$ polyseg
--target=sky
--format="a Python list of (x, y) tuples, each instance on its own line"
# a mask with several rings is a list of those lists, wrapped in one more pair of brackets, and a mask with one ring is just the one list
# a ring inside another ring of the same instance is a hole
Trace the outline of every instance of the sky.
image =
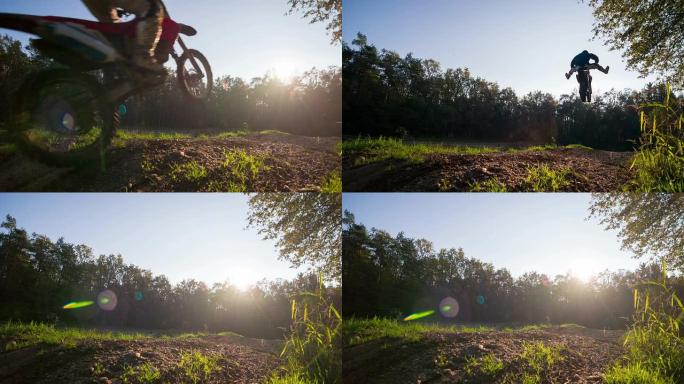
[[(310, 24), (298, 14), (285, 15), (289, 9), (286, 0), (203, 0), (197, 1), (165, 0), (170, 15), (177, 21), (193, 26), (199, 31), (197, 36), (183, 38), (187, 45), (204, 53), (211, 63), (215, 76), (232, 75), (248, 80), (271, 72), (286, 80), (313, 67), (322, 68), (341, 65), (341, 45), (331, 45), (324, 23)], [(1, 0), (0, 12), (59, 16), (94, 19), (80, 0)], [(8, 34), (27, 43), (29, 35), (0, 29), (0, 34)]]
[(152, 271), (156, 275), (165, 274), (173, 284), (190, 277), (210, 284), (227, 281), (243, 289), (264, 278), (271, 280), (278, 278), (290, 279), (296, 276), (298, 270), (290, 268), (287, 262), (277, 260), (278, 254), (274, 241), (261, 239), (254, 229), (245, 229), (248, 210), (248, 196), (241, 194), (120, 194), (38, 194), (20, 193), (16, 194), (0, 194), (0, 213), (3, 219), (8, 214), (16, 218), (18, 227), (26, 229), (30, 233), (45, 234), (54, 241), (62, 236), (68, 243), (90, 245), (95, 255), (121, 254), (126, 262)]
[(627, 252), (621, 251), (620, 242), (615, 231), (605, 231), (595, 217), (588, 220), (591, 195), (578, 193), (528, 194), (398, 193), (386, 194), (345, 193), (342, 206), (354, 214), (357, 223), (362, 223), (369, 229), (373, 227), (387, 231), (394, 236), (402, 231), (410, 238), (423, 238), (433, 242), (435, 249), (450, 248), (463, 248), (466, 256), (492, 263), (497, 268), (507, 268), (515, 278), (528, 271), (544, 273), (551, 277), (569, 272), (586, 281), (589, 277), (604, 270), (635, 269), (639, 263)]
[(610, 50), (599, 40), (592, 41), (594, 20), (591, 7), (577, 0), (398, 0), (344, 0), (344, 41), (350, 43), (360, 31), (379, 49), (385, 48), (397, 52), (402, 56), (412, 52), (414, 57), (438, 60), (443, 68), (469, 68), (472, 74), (497, 83), (502, 87), (512, 87), (520, 97), (531, 91), (540, 90), (556, 96), (573, 92), (578, 86), (574, 77), (567, 81), (564, 75), (569, 69), (570, 62), (574, 56), (585, 49), (598, 55), (602, 65), (611, 67), (608, 75), (593, 70), (593, 89), (595, 95), (611, 89), (622, 90), (626, 88), (641, 89), (648, 81), (638, 78), (637, 72), (627, 72), (620, 52)]

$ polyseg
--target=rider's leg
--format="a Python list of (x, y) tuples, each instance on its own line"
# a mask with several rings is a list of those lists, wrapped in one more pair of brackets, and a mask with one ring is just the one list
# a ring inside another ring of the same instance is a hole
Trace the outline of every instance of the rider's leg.
[(132, 13), (140, 20), (137, 25), (136, 40), (136, 48), (134, 54), (134, 60), (135, 64), (143, 68), (155, 71), (161, 70), (162, 66), (155, 60), (155, 50), (161, 36), (162, 28), (162, 24), (165, 16), (163, 7), (158, 0), (112, 0), (112, 7), (125, 9)]
[(571, 67), (571, 70), (569, 72), (565, 74), (567, 80), (568, 79), (572, 76), (573, 73), (577, 71), (577, 67)]
[(101, 22), (118, 22), (119, 18), (116, 10), (108, 2), (99, 0), (81, 0), (84, 4), (95, 17)]
[(606, 74), (609, 72), (609, 66), (603, 67), (597, 63), (592, 63), (587, 65), (587, 67), (591, 69), (596, 69)]
[(135, 15), (139, 21), (137, 25), (136, 38), (136, 46), (133, 55), (133, 62), (138, 66), (153, 71), (157, 72), (163, 69), (162, 65), (157, 62), (154, 56), (155, 50), (162, 32), (162, 24), (165, 16), (163, 7), (158, 0), (112, 0), (108, 1), (98, 0), (82, 0), (95, 17), (102, 22), (117, 22), (119, 19), (115, 8), (121, 8)]

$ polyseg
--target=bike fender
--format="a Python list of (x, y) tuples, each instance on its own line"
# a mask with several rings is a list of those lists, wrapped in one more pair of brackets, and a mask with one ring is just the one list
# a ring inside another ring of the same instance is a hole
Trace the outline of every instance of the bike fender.
[(83, 26), (72, 23), (53, 23), (49, 22), (42, 25), (38, 34), (49, 40), (54, 40), (84, 55), (90, 60), (103, 63), (109, 63), (124, 60), (114, 47), (109, 44), (104, 36)]

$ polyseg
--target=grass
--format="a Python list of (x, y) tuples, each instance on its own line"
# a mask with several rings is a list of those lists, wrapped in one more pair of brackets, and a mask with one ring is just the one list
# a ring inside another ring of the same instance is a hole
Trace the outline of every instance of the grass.
[[(471, 155), (478, 154), (503, 152), (498, 148), (483, 146), (457, 146), (435, 143), (427, 144), (423, 143), (417, 144), (409, 144), (400, 139), (388, 137), (368, 138), (359, 137), (355, 139), (342, 141), (342, 152), (355, 156), (354, 165), (359, 166), (387, 160), (402, 160), (417, 164), (424, 162), (428, 155), (443, 154), (466, 154)], [(511, 148), (505, 151), (512, 153), (530, 151), (543, 151), (561, 148), (553, 144), (541, 146), (533, 146), (521, 149)], [(562, 148), (590, 148), (577, 144), (572, 144)]]
[(364, 165), (391, 159), (394, 160), (404, 160), (414, 163), (422, 163), (428, 155), (439, 154), (473, 154), (498, 152), (497, 149), (485, 147), (454, 146), (450, 146), (439, 144), (405, 144), (402, 139), (380, 137), (376, 139), (360, 137), (354, 140), (347, 140), (342, 142), (342, 149), (343, 153), (357, 153), (361, 155), (354, 161), (356, 166)]
[(684, 101), (676, 100), (671, 96), (671, 88), (668, 83), (666, 91), (666, 99), (661, 103), (649, 103), (640, 105), (641, 147), (632, 160), (631, 167), (636, 176), (628, 188), (643, 192), (666, 192), (671, 193), (684, 192)]
[(334, 171), (327, 175), (323, 182), (321, 186), (321, 193), (342, 193), (342, 179), (341, 175), (339, 171)]
[(124, 368), (124, 372), (120, 377), (122, 384), (148, 384), (157, 383), (161, 378), (161, 371), (155, 367), (150, 363), (146, 362), (136, 367), (132, 367), (127, 365)]
[(399, 338), (404, 339), (409, 342), (415, 342), (420, 341), (425, 333), (431, 332), (464, 333), (497, 331), (508, 332), (523, 332), (535, 330), (541, 330), (554, 327), (567, 328), (584, 328), (583, 326), (569, 323), (560, 325), (550, 324), (534, 324), (520, 325), (505, 327), (497, 327), (481, 325), (474, 326), (462, 325), (457, 325), (445, 326), (437, 324), (416, 322), (417, 321), (398, 321), (393, 319), (381, 318), (376, 317), (368, 319), (345, 319), (342, 329), (343, 338), (345, 345), (352, 346), (366, 343), (375, 340), (383, 338)]
[(176, 133), (154, 132), (138, 132), (122, 130), (118, 130), (115, 135), (114, 138), (115, 141), (123, 142), (136, 139), (139, 140), (173, 140), (188, 139), (193, 137), (189, 134)]
[(222, 166), (229, 174), (231, 180), (225, 181), (215, 181), (209, 184), (209, 191), (236, 192), (247, 192), (248, 188), (248, 181), (254, 181), (261, 172), (270, 168), (265, 165), (265, 156), (255, 155), (248, 154), (246, 150), (236, 149), (232, 151), (224, 151), (224, 160)]
[(187, 133), (157, 132), (143, 132), (122, 130), (118, 130), (114, 136), (114, 140), (119, 146), (130, 140), (176, 140), (197, 138), (198, 139), (204, 139), (219, 138), (217, 139), (228, 138), (243, 137), (251, 134), (268, 135), (266, 134), (279, 135), (289, 135), (289, 133), (276, 130), (268, 130), (252, 132), (244, 130), (234, 131), (229, 131), (211, 135), (204, 134), (196, 136)]
[(563, 168), (559, 170), (553, 170), (548, 165), (544, 164), (539, 166), (528, 168), (528, 175), (524, 183), (525, 188), (535, 192), (556, 192), (565, 187), (569, 186), (570, 184), (569, 176), (573, 175), (572, 169), (567, 168)]
[(9, 155), (13, 154), (17, 152), (17, 147), (15, 144), (11, 143), (6, 143), (4, 144), (0, 144), (0, 154)]
[(400, 338), (410, 342), (415, 342), (421, 340), (424, 334), (428, 332), (483, 332), (496, 330), (495, 328), (483, 326), (472, 327), (466, 326), (451, 326), (447, 327), (434, 324), (428, 324), (417, 322), (400, 322), (396, 320), (381, 318), (374, 318), (370, 319), (346, 319), (343, 326), (343, 338), (347, 346), (352, 346), (366, 343), (381, 338)]
[(476, 182), (469, 184), (469, 188), (470, 192), (507, 192), (507, 185), (500, 181), (496, 178), (491, 178), (486, 180), (482, 182)]
[(604, 374), (604, 384), (676, 384), (673, 380), (669, 378), (662, 377), (659, 373), (651, 371), (638, 362), (634, 362), (625, 366), (615, 366), (610, 368), (609, 371)]
[(479, 381), (489, 382), (492, 380), (502, 372), (504, 368), (504, 363), (502, 361), (492, 354), (487, 354), (478, 358), (470, 357), (466, 357), (466, 363), (464, 369), (467, 375), (472, 378), (476, 378)]
[(556, 363), (562, 360), (560, 353), (560, 349), (557, 347), (550, 347), (541, 342), (523, 342), (523, 351), (520, 357), (526, 363), (528, 367), (532, 369), (537, 376), (539, 376), (544, 372), (548, 370)]
[(287, 338), (281, 356), (285, 362), (280, 373), (271, 377), (269, 384), (341, 383), (342, 363), (340, 332), (343, 318), (329, 299), (320, 277), (317, 292), (304, 292), (296, 294), (293, 298), (291, 310), (292, 318), (291, 332)]
[(51, 325), (33, 322), (29, 323), (8, 322), (0, 326), (0, 340), (7, 340), (4, 347), (5, 351), (13, 350), (41, 345), (58, 346), (63, 346), (69, 348), (75, 347), (79, 342), (96, 340), (100, 341), (131, 340), (146, 338), (149, 336), (138, 333), (124, 333), (104, 332), (96, 330), (73, 328), (57, 328)]
[[(606, 382), (615, 383), (678, 383), (684, 382), (684, 337), (681, 332), (681, 327), (684, 323), (684, 305), (674, 290), (668, 286), (667, 268), (664, 262), (662, 268), (662, 274), (659, 281), (643, 281), (634, 291), (634, 304), (635, 310), (634, 323), (625, 337), (624, 344), (627, 350), (627, 364), (614, 366), (607, 374)], [(637, 381), (642, 377), (651, 376), (651, 381)]]
[(218, 363), (218, 358), (206, 356), (198, 351), (191, 351), (189, 352), (183, 352), (177, 366), (186, 381), (194, 384), (207, 381), (213, 373), (218, 371), (221, 369)]
[(198, 182), (206, 178), (208, 174), (206, 168), (193, 160), (189, 162), (181, 164), (173, 164), (171, 170), (170, 175), (173, 181), (177, 181), (181, 180), (191, 182)]

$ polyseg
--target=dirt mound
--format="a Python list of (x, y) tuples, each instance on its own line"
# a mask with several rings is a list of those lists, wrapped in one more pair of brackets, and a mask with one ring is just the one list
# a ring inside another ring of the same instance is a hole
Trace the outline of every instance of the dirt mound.
[[(198, 352), (217, 361), (219, 369), (212, 372), (208, 380), (201, 380), (202, 383), (261, 383), (273, 373), (281, 363), (277, 354), (281, 343), (277, 341), (228, 337), (211, 336), (199, 338), (165, 339), (149, 339), (129, 341), (85, 342), (74, 348), (53, 348), (44, 350), (40, 348), (24, 349), (0, 354), (0, 383), (43, 383), (47, 384), (72, 383), (122, 383), (127, 368), (135, 370), (147, 363), (161, 372), (158, 382), (171, 383), (187, 383), (189, 379), (178, 364), (184, 352)], [(131, 378), (129, 382), (138, 382)]]
[[(131, 191), (221, 191), (240, 190), (254, 192), (314, 191), (320, 188), (327, 176), (340, 169), (340, 158), (337, 151), (338, 138), (320, 138), (272, 134), (229, 138), (154, 140), (130, 139), (124, 146), (109, 149), (106, 159), (106, 170), (102, 173), (99, 163), (77, 168), (56, 168), (32, 160), (21, 154), (0, 157), (0, 191), (40, 192), (45, 191), (74, 191), (79, 192), (102, 191), (112, 192)], [(227, 161), (227, 154), (233, 154), (233, 160)], [(256, 175), (252, 173), (252, 166), (256, 166)]]
[[(361, 345), (344, 348), (344, 383), (454, 383), (473, 382), (502, 383), (507, 381), (518, 382), (526, 367), (520, 358), (524, 343), (543, 342), (546, 346), (559, 349), (561, 360), (553, 364), (541, 383), (598, 383), (602, 381), (602, 375), (624, 352), (619, 341), (622, 331), (581, 330), (557, 329), (505, 332), (443, 333), (439, 332), (429, 333), (419, 342), (408, 342), (402, 339), (380, 339)], [(503, 369), (495, 377), (482, 380), (468, 375), (465, 368), (468, 358), (477, 358), (490, 354), (503, 362)]]
[(560, 148), (552, 150), (491, 153), (470, 155), (466, 154), (432, 155), (427, 157), (423, 163), (417, 164), (395, 161), (386, 161), (357, 167), (353, 166), (353, 159), (344, 158), (344, 191), (469, 191), (474, 183), (480, 183), (494, 179), (505, 185), (508, 191), (524, 191), (530, 189), (525, 183), (530, 168), (545, 165), (556, 172), (565, 169), (572, 171), (568, 177), (568, 184), (560, 188), (561, 191), (592, 192), (617, 191), (632, 178), (628, 164), (632, 153), (602, 151), (598, 150)]

